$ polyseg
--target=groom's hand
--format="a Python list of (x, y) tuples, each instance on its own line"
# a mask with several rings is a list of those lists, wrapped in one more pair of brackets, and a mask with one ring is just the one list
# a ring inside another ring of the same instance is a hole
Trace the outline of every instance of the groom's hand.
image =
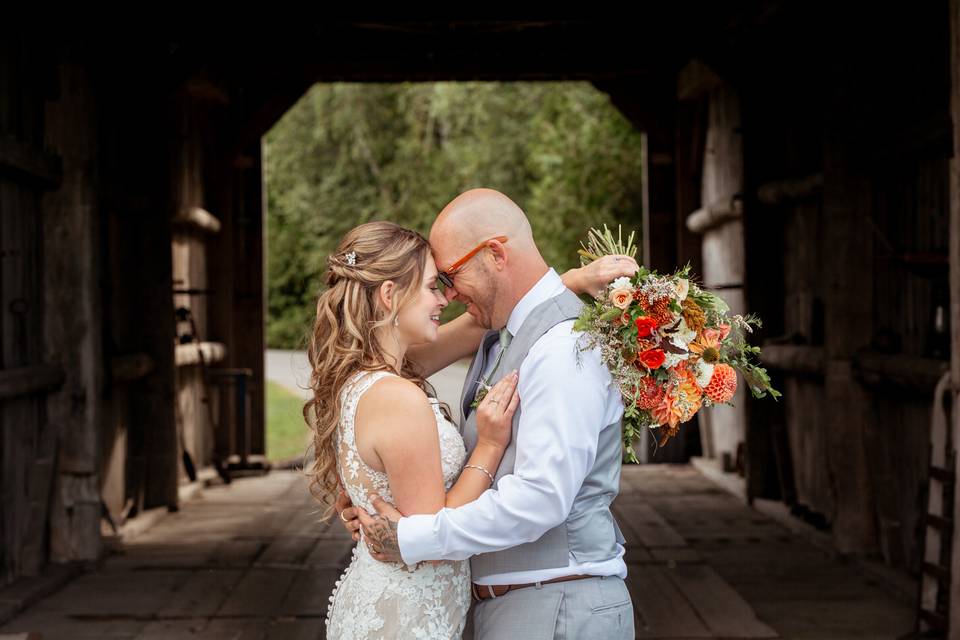
[(352, 504), (352, 502), (341, 486), (333, 508), (338, 514), (341, 521), (344, 527), (351, 535), (354, 542), (360, 541), (360, 523), (357, 518), (356, 511)]
[(397, 535), (397, 524), (402, 515), (399, 511), (378, 496), (371, 496), (371, 502), (377, 513), (371, 516), (361, 507), (355, 507), (357, 516), (362, 527), (363, 536), (372, 557), (383, 562), (402, 562)]

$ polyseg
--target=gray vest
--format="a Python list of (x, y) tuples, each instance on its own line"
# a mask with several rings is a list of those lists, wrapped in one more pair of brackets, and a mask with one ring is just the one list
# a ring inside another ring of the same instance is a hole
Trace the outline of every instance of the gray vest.
[[(565, 522), (548, 531), (538, 540), (500, 551), (476, 555), (470, 561), (474, 578), (510, 572), (568, 567), (571, 553), (578, 563), (603, 561), (617, 556), (617, 542), (623, 544), (624, 539), (610, 510), (611, 501), (618, 495), (622, 459), (621, 426), (619, 421), (603, 428), (600, 433), (595, 463), (586, 476)], [(578, 317), (582, 307), (581, 301), (569, 290), (545, 301), (532, 310), (512, 340), (497, 369), (492, 384), (514, 369), (518, 369), (535, 342), (558, 323)], [(489, 331), (484, 337), (467, 376), (461, 400), (461, 431), (469, 454), (477, 443), (476, 415), (469, 407), (474, 397), (478, 380), (485, 370), (488, 348), (498, 337), (498, 331)], [(514, 472), (518, 426), (523, 407), (522, 401), (513, 419), (513, 436), (495, 475), (496, 480)]]

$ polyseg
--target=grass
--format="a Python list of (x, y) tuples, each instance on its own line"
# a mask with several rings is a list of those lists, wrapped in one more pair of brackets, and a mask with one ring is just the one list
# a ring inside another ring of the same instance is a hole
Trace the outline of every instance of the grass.
[(303, 399), (274, 382), (267, 381), (266, 452), (269, 459), (276, 461), (302, 458), (308, 445), (309, 432), (302, 416)]

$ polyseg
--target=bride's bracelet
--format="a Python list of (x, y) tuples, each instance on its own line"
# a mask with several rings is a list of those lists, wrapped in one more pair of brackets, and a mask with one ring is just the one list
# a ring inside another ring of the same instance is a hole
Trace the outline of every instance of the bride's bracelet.
[(484, 466), (468, 464), (463, 467), (466, 469), (471, 468), (476, 469), (486, 474), (490, 481), (490, 485), (493, 486), (495, 482), (495, 480), (493, 476)]

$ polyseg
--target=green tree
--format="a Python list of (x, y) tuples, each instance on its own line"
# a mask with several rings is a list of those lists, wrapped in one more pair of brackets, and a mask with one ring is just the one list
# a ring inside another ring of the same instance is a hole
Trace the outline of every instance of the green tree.
[[(426, 234), (437, 212), (460, 192), (478, 185), (498, 189), (513, 198), (527, 213), (546, 259), (561, 271), (578, 263), (575, 251), (588, 226), (619, 220), (639, 228), (642, 185), (642, 137), (610, 103), (607, 96), (586, 83), (467, 83), (355, 84), (340, 83), (314, 86), (266, 136), (266, 166), (268, 246), (268, 345), (275, 347), (299, 348), (311, 325), (315, 300), (321, 287), (326, 258), (349, 228), (372, 219), (388, 219)], [(448, 317), (463, 310), (452, 304), (446, 313)]]

